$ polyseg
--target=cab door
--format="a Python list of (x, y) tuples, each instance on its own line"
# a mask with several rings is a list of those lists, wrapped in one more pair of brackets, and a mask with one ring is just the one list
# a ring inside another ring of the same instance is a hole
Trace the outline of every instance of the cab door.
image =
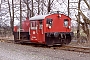
[(39, 20), (38, 23), (38, 42), (40, 43), (44, 43), (45, 42), (44, 37), (44, 33), (43, 29), (44, 31), (43, 20)]
[(44, 38), (43, 33), (43, 25), (39, 23), (41, 22), (38, 20), (36, 21), (31, 21), (30, 24), (31, 22), (30, 33), (30, 38), (31, 42), (37, 42), (42, 43), (43, 41), (43, 36)]
[(38, 24), (37, 26), (37, 21), (31, 21), (30, 24), (30, 41), (33, 42), (37, 42), (37, 38), (39, 38), (37, 36), (38, 32), (37, 28)]

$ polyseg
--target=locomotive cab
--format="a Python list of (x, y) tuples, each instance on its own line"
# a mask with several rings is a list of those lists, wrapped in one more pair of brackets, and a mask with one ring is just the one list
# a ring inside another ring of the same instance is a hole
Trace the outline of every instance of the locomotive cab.
[(30, 25), (31, 29), (30, 27), (30, 41), (33, 42), (38, 43), (45, 44), (49, 46), (55, 45), (60, 44), (58, 45), (69, 44), (71, 42), (71, 38), (73, 34), (71, 31), (70, 25), (71, 27), (70, 23), (71, 25), (71, 19), (67, 16), (63, 14), (51, 14), (49, 15), (44, 15), (40, 16), (42, 15), (35, 16), (31, 18), (30, 19), (31, 24), (30, 22), (31, 27)]
[(60, 45), (69, 44), (71, 41), (71, 37), (73, 36), (73, 32), (71, 32), (71, 27), (70, 29), (71, 25), (71, 19), (67, 16), (63, 14), (53, 14), (48, 16), (47, 16), (44, 21), (46, 24), (45, 26), (44, 24), (45, 29), (44, 27), (45, 39), (45, 43), (50, 46), (55, 45)]

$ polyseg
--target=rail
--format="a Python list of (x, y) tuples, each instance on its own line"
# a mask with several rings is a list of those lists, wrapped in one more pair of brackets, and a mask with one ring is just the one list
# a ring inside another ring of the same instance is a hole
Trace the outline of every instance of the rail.
[(53, 49), (65, 50), (68, 51), (81, 52), (86, 53), (90, 53), (90, 47), (83, 47), (71, 46), (63, 46), (61, 47), (53, 47)]

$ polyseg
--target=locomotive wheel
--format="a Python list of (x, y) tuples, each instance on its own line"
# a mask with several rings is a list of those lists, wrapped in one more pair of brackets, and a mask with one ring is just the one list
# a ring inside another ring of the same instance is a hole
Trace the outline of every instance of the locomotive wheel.
[(14, 40), (14, 44), (19, 44), (21, 43), (16, 40)]
[(54, 40), (50, 40), (50, 39), (46, 41), (46, 45), (49, 46), (53, 46), (54, 44)]
[(62, 43), (62, 45), (66, 45), (70, 43), (71, 41), (71, 36), (68, 34), (67, 34), (65, 39), (61, 39)]
[(25, 45), (25, 43), (24, 42), (20, 42), (21, 45)]
[(17, 44), (16, 35), (14, 38), (14, 44)]
[(65, 43), (65, 44), (69, 44), (71, 41), (71, 36), (69, 36), (71, 35), (67, 36)]

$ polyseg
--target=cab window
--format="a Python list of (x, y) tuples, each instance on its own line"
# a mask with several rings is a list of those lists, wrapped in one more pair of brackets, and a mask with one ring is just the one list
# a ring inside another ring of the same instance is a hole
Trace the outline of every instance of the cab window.
[(47, 18), (46, 23), (46, 24), (50, 24), (48, 25), (52, 26), (52, 22), (53, 22), (52, 18)]
[(36, 29), (37, 28), (36, 25), (37, 24), (36, 21), (31, 21), (31, 29)]
[(39, 29), (42, 29), (43, 27), (42, 20), (39, 20)]
[(69, 23), (68, 19), (64, 19), (64, 26), (67, 27)]

